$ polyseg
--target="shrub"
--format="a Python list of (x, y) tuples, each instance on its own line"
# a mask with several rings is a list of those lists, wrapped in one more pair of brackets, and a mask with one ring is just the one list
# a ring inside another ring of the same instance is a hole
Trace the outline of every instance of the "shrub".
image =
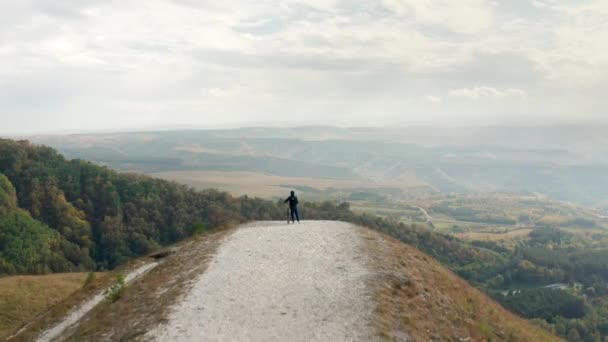
[(193, 228), (193, 234), (195, 235), (199, 235), (204, 233), (205, 232), (205, 228), (203, 224), (201, 223), (197, 223), (199, 224), (195, 224)]
[(107, 299), (112, 302), (115, 302), (123, 296), (126, 286), (125, 280), (125, 276), (122, 274), (118, 274), (116, 280), (116, 282), (109, 287), (105, 292), (104, 294), (106, 298)]
[(94, 272), (89, 272), (83, 284), (83, 288), (85, 288), (89, 286), (95, 282), (96, 280), (96, 273)]

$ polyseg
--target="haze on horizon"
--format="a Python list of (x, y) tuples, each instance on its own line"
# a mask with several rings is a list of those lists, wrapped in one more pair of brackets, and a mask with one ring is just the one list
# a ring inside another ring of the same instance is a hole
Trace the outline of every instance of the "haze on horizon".
[(0, 134), (25, 134), (35, 132), (83, 131), (171, 127), (229, 127), (261, 123), (276, 124), (387, 125), (413, 123), (465, 124), (606, 122), (608, 78), (608, 2), (601, 0), (518, 0), (508, 1), (464, 0), (459, 2), (439, 0), (362, 0), (264, 1), (258, 2), (234, 1), (154, 0), (146, 1), (26, 0), (0, 3)]

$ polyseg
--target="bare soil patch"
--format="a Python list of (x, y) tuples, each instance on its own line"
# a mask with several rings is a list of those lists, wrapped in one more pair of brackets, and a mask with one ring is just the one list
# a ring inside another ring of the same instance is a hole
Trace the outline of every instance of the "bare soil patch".
[(525, 238), (534, 230), (526, 228), (524, 229), (517, 229), (502, 233), (476, 232), (470, 232), (459, 234), (455, 234), (459, 237), (466, 240), (489, 241), (495, 241), (508, 240), (520, 238)]

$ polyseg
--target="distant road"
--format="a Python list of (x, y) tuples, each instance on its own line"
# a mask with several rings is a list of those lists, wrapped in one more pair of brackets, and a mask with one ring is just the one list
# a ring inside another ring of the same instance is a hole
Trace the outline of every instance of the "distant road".
[(301, 224), (289, 225), (278, 223), (258, 223), (253, 227), (243, 227), (226, 238), (206, 272), (200, 275), (184, 298), (173, 307), (168, 322), (150, 331), (146, 337), (159, 341), (368, 341), (375, 339), (370, 324), (374, 306), (366, 288), (366, 281), (371, 275), (365, 265), (365, 245), (356, 227), (346, 223), (319, 221), (310, 221)]
[(431, 222), (431, 217), (427, 212), (426, 210), (419, 206), (417, 206), (418, 209), (422, 211), (422, 212), (425, 216), (426, 218), (426, 222)]

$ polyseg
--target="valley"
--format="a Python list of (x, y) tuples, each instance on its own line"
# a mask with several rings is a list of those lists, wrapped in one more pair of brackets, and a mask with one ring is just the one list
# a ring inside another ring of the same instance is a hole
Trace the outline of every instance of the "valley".
[(13, 342), (242, 341), (545, 342), (608, 342), (608, 95), (608, 0), (480, 0), (232, 1), (210, 0), (98, 1), (0, 1), (0, 339)]
[[(115, 207), (91, 222), (93, 230), (110, 235), (93, 238), (101, 244), (116, 243), (115, 255), (93, 255), (95, 262), (103, 267), (113, 267), (125, 260), (187, 237), (202, 228), (221, 227), (250, 220), (283, 218), (282, 204), (277, 202), (294, 189), (303, 203), (300, 210), (305, 219), (328, 219), (350, 222), (380, 231), (423, 251), (502, 305), (558, 336), (576, 336), (591, 340), (608, 336), (608, 313), (604, 311), (608, 300), (608, 220), (602, 215), (606, 196), (606, 162), (596, 148), (583, 156), (579, 149), (590, 146), (583, 138), (567, 150), (549, 140), (533, 149), (497, 137), (494, 144), (481, 147), (477, 144), (484, 135), (474, 138), (458, 135), (459, 143), (439, 139), (433, 144), (414, 133), (408, 137), (388, 129), (345, 129), (305, 127), (297, 130), (265, 128), (215, 131), (154, 132), (35, 137), (33, 141), (51, 145), (70, 158), (90, 160), (103, 170), (118, 169), (118, 174), (101, 172), (114, 186), (105, 188), (98, 178), (95, 186), (114, 200), (97, 198), (92, 189), (79, 189), (73, 183), (85, 162), (74, 160), (68, 169), (59, 172), (69, 203), (90, 218), (98, 214), (85, 204), (104, 205), (112, 202)], [(168, 213), (189, 213), (163, 222), (153, 211), (136, 211), (128, 203), (159, 208), (169, 204)], [(17, 181), (17, 201), (19, 205), (31, 206), (28, 184), (9, 170), (12, 180)], [(116, 240), (113, 229), (132, 242), (124, 246)], [(204, 204), (204, 210), (189, 207), (186, 197)], [(143, 227), (138, 217), (158, 228), (164, 235)], [(74, 236), (68, 235), (71, 243), (87, 246)], [(35, 218), (47, 222), (43, 213), (34, 210)], [(151, 182), (146, 176), (167, 180)], [(143, 199), (150, 191), (158, 197)], [(171, 226), (169, 235), (162, 227)], [(181, 189), (169, 196), (174, 187)], [(555, 288), (546, 286), (565, 284)]]
[[(27, 137), (34, 142), (54, 147), (70, 158), (82, 158), (123, 171), (135, 171), (149, 174), (160, 173), (178, 178), (184, 176), (183, 172), (195, 172), (250, 173), (282, 177), (338, 180), (376, 185), (375, 193), (397, 200), (417, 198), (436, 194), (505, 191), (538, 194), (588, 207), (599, 206), (608, 196), (608, 153), (604, 126), (565, 126), (477, 127), (339, 128), (327, 127), (266, 128), (262, 127), (220, 130), (163, 131)], [(224, 179), (216, 183), (231, 184)]]

